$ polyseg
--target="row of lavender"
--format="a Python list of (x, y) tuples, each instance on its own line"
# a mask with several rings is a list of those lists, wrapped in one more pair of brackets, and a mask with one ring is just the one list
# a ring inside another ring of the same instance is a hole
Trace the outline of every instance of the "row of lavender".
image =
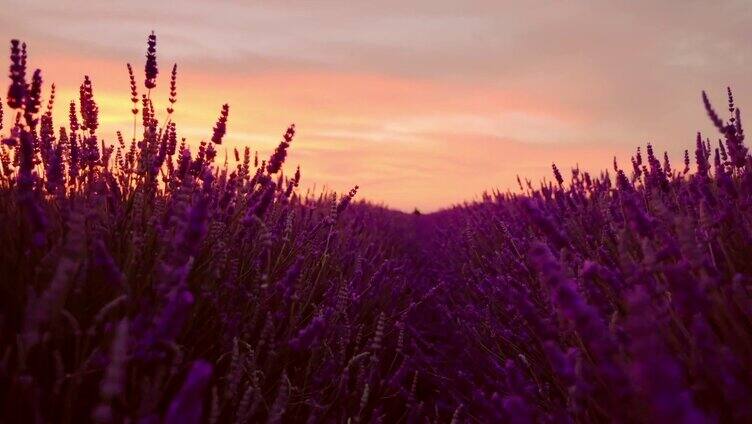
[(467, 382), (467, 403), (474, 405), (476, 416), (516, 422), (544, 421), (621, 422), (751, 422), (752, 413), (752, 159), (745, 146), (740, 114), (728, 89), (729, 120), (720, 118), (703, 92), (704, 108), (722, 136), (716, 143), (697, 135), (693, 167), (688, 150), (679, 169), (673, 168), (666, 153), (660, 159), (649, 144), (644, 159), (639, 148), (628, 169), (621, 169), (615, 159), (612, 172), (602, 172), (597, 178), (574, 168), (568, 182), (553, 165), (554, 180), (536, 187), (519, 181), (522, 194), (486, 194), (483, 201), (429, 217), (440, 231), (431, 248), (440, 255), (441, 272), (450, 283), (441, 307), (445, 317), (458, 325), (457, 335), (471, 348), (476, 367), (456, 369), (453, 380)]
[(300, 171), (285, 176), (282, 169), (296, 130), (292, 125), (269, 160), (261, 160), (249, 150), (222, 152), (230, 108), (224, 105), (210, 141), (193, 150), (178, 134), (172, 115), (178, 99), (176, 66), (169, 77), (170, 95), (162, 121), (150, 95), (158, 79), (155, 35), (149, 36), (143, 94), (129, 65), (134, 128), (131, 140), (101, 141), (92, 81), (86, 78), (63, 126), (53, 125), (54, 85), (43, 100), (41, 72), (26, 75), (26, 46), (14, 41), (11, 47), (11, 84), (6, 101), (9, 110), (0, 151), (0, 306), (0, 409), (9, 422), (386, 422), (749, 421), (752, 417), (752, 337), (750, 199), (752, 192), (752, 160), (746, 151), (739, 113), (729, 93), (731, 119), (724, 123), (705, 101), (711, 118), (724, 137), (717, 148), (698, 136), (693, 173), (687, 152), (683, 171), (677, 171), (647, 148), (645, 164), (639, 150), (628, 173), (618, 167), (597, 177), (575, 170), (568, 185), (555, 167), (556, 181), (534, 189), (528, 181), (523, 195), (495, 194), (478, 203), (426, 216), (410, 216), (353, 201), (357, 187), (343, 196), (298, 194)]
[(300, 170), (286, 177), (281, 170), (296, 129), (291, 125), (270, 159), (260, 161), (249, 149), (229, 151), (231, 158), (218, 158), (230, 110), (224, 105), (209, 144), (202, 141), (195, 152), (178, 134), (172, 115), (177, 101), (177, 67), (173, 67), (165, 118), (160, 121), (150, 92), (157, 84), (156, 36), (149, 36), (143, 94), (129, 64), (134, 126), (133, 139), (106, 143), (98, 134), (99, 118), (91, 80), (85, 77), (78, 101), (69, 103), (69, 120), (57, 128), (53, 122), (54, 84), (44, 99), (41, 71), (26, 76), (27, 46), (14, 40), (11, 45), (11, 67), (4, 135), (0, 149), (0, 274), (0, 409), (3, 422), (210, 422), (396, 420), (418, 413), (417, 391), (425, 390), (409, 358), (421, 356), (406, 334), (407, 318), (428, 293), (405, 279), (409, 266), (409, 223), (396, 212), (351, 202), (357, 188), (339, 197), (332, 193), (315, 197), (297, 194)]

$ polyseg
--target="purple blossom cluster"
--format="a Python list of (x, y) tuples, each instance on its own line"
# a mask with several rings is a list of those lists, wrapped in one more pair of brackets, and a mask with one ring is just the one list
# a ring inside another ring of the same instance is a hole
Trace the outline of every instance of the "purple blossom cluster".
[(685, 151), (685, 170), (673, 170), (666, 153), (661, 161), (648, 143), (645, 159), (638, 148), (628, 171), (614, 162), (613, 169), (593, 176), (574, 167), (567, 182), (554, 164), (554, 182), (520, 184), (520, 193), (486, 193), (482, 200), (421, 218), (434, 235), (427, 250), (436, 255), (437, 274), (448, 283), (441, 288), (443, 319), (456, 324), (456, 336), (466, 347), (459, 360), (474, 366), (454, 366), (450, 379), (457, 382), (468, 411), (481, 421), (504, 422), (747, 422), (752, 421), (752, 268), (749, 263), (752, 256), (752, 159), (745, 146), (740, 114), (728, 89), (730, 119), (721, 119), (703, 92), (704, 109), (722, 136), (715, 142), (698, 134), (695, 148), (696, 173), (690, 173), (689, 151)]
[(651, 145), (636, 153), (629, 165), (593, 175), (575, 168), (568, 177), (553, 165), (554, 182), (520, 182), (520, 193), (486, 193), (481, 201), (426, 215), (400, 213), (355, 200), (358, 186), (346, 193), (299, 193), (300, 169), (288, 176), (283, 167), (297, 128), (291, 125), (267, 161), (247, 147), (220, 163), (217, 159), (230, 108), (224, 104), (210, 141), (189, 144), (171, 118), (177, 95), (177, 66), (172, 68), (166, 120), (160, 121), (149, 89), (157, 85), (156, 35), (148, 38), (145, 78), (147, 94), (139, 96), (132, 65), (127, 68), (135, 129), (128, 143), (120, 132), (112, 143), (98, 133), (100, 119), (91, 78), (84, 77), (77, 102), (70, 101), (68, 123), (53, 125), (54, 84), (43, 103), (44, 82), (38, 69), (27, 82), (26, 44), (11, 41), (10, 81), (0, 159), (0, 422), (137, 422), (141, 423), (376, 422), (748, 422), (752, 421), (752, 158), (745, 147), (741, 116), (729, 89), (729, 120), (723, 120), (703, 93), (705, 109), (722, 138), (715, 143), (698, 135), (694, 154), (696, 172), (690, 172), (690, 151), (684, 151), (684, 170), (673, 169), (666, 153), (660, 160)]

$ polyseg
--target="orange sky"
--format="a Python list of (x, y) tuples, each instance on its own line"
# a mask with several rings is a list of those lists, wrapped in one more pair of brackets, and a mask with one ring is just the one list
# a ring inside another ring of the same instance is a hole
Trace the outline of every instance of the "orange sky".
[(565, 169), (576, 164), (591, 170), (608, 168), (615, 154), (624, 164), (635, 147), (651, 140), (658, 150), (667, 150), (678, 163), (683, 148), (690, 147), (696, 130), (710, 131), (699, 101), (700, 90), (707, 89), (722, 111), (726, 84), (735, 86), (738, 105), (743, 109), (752, 91), (750, 34), (752, 7), (747, 1), (719, 2), (707, 7), (703, 2), (611, 2), (607, 7), (588, 2), (411, 2), (410, 6), (388, 1), (375, 6), (343, 1), (277, 2), (248, 7), (239, 2), (184, 2), (179, 6), (163, 6), (137, 1), (124, 3), (28, 2), (9, 0), (0, 15), (0, 33), (5, 39), (20, 38), (29, 43), (30, 65), (42, 69), (46, 84), (55, 81), (59, 89), (57, 116), (65, 116), (64, 103), (75, 97), (83, 74), (91, 76), (101, 114), (102, 136), (111, 141), (117, 128), (130, 138), (131, 121), (126, 62), (132, 62), (141, 77), (146, 33), (157, 31), (160, 77), (154, 98), (163, 112), (171, 64), (179, 63), (178, 100), (175, 116), (179, 132), (193, 143), (208, 139), (222, 103), (231, 104), (226, 148), (249, 146), (267, 157), (291, 121), (299, 128), (288, 159), (288, 170), (300, 163), (305, 187), (324, 185), (342, 193), (358, 183), (359, 196), (407, 211), (416, 206), (427, 211), (478, 197), (484, 189), (516, 187), (515, 174), (536, 178), (549, 177), (551, 161)]

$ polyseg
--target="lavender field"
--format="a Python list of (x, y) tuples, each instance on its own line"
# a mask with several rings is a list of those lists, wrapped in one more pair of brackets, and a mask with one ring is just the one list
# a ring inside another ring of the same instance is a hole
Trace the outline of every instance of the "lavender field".
[[(429, 214), (406, 214), (358, 200), (356, 180), (348, 193), (300, 191), (301, 170), (284, 164), (289, 149), (295, 149), (296, 126), (290, 125), (272, 156), (222, 145), (233, 107), (217, 105), (218, 118), (210, 140), (186, 140), (172, 117), (180, 96), (180, 72), (157, 62), (155, 35), (149, 37), (145, 65), (128, 66), (134, 127), (117, 134), (100, 134), (95, 82), (84, 76), (76, 101), (58, 98), (41, 71), (27, 68), (27, 45), (12, 39), (10, 47), (10, 84), (2, 103), (0, 161), (0, 422), (231, 423), (269, 422), (382, 423), (752, 422), (752, 157), (745, 146), (740, 112), (729, 88), (727, 109), (715, 109), (703, 92), (702, 104), (718, 134), (699, 134), (682, 158), (672, 158), (648, 144), (627, 163), (605, 164), (601, 174), (553, 169), (551, 181), (536, 183), (521, 178), (518, 192), (488, 192), (481, 200)], [(52, 108), (70, 110), (68, 122), (52, 122)], [(151, 97), (157, 84), (171, 87), (169, 100)]]

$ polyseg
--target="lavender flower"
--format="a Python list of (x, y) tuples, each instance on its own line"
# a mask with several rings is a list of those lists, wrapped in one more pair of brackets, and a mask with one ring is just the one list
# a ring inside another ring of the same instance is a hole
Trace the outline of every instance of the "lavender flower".
[(122, 319), (117, 326), (110, 351), (110, 363), (107, 368), (103, 379), (100, 385), (100, 395), (102, 402), (93, 413), (94, 420), (98, 422), (108, 422), (112, 421), (113, 417), (112, 409), (110, 403), (116, 397), (122, 394), (126, 379), (125, 372), (125, 368), (127, 360), (128, 336), (128, 319)]
[(42, 82), (41, 71), (37, 68), (32, 77), (32, 82), (27, 88), (25, 98), (24, 116), (28, 126), (33, 129), (39, 120), (33, 116), (39, 112), (41, 104), (41, 88)]
[(559, 186), (562, 186), (564, 181), (562, 176), (559, 170), (554, 163), (553, 165), (552, 163), (552, 169), (556, 180)]
[(84, 81), (80, 87), (79, 92), (80, 106), (83, 128), (88, 130), (92, 134), (96, 131), (99, 125), (98, 120), (98, 112), (99, 110), (93, 96), (93, 86), (88, 76), (84, 76)]
[(139, 99), (137, 90), (137, 86), (134, 74), (132, 67), (130, 63), (128, 63), (127, 66), (129, 77), (131, 96), (131, 101), (133, 105), (131, 112), (136, 116), (138, 112), (138, 107)]
[(203, 397), (212, 375), (213, 368), (211, 364), (203, 360), (199, 360), (194, 362), (180, 390), (171, 401), (163, 422), (169, 424), (197, 424), (202, 422), (203, 412)]
[(341, 214), (347, 207), (355, 196), (359, 187), (357, 185), (352, 189), (344, 196), (342, 198), (337, 206), (337, 215)]
[(273, 174), (279, 171), (281, 167), (285, 160), (287, 154), (287, 150), (295, 134), (295, 126), (293, 123), (287, 130), (283, 137), (283, 141), (279, 144), (271, 158), (270, 158), (268, 163), (267, 170), (269, 174)]
[(221, 144), (224, 136), (226, 132), (226, 125), (229, 112), (229, 104), (224, 104), (221, 111), (217, 122), (215, 126), (212, 138), (212, 142), (216, 144)]
[(15, 39), (11, 41), (11, 48), (10, 61), (11, 59), (10, 72), (11, 84), (7, 96), (7, 103), (10, 108), (17, 109), (22, 108), (25, 102), (27, 87), (25, 78), (26, 72), (25, 60), (23, 58), (22, 48), (25, 52), (25, 43), (20, 47), (20, 41)]
[(296, 336), (289, 343), (290, 347), (296, 350), (306, 349), (310, 347), (320, 335), (324, 329), (326, 321), (323, 316), (317, 316), (304, 328), (300, 330)]
[(20, 134), (20, 165), (18, 175), (18, 197), (20, 205), (25, 209), (28, 220), (32, 228), (33, 234), (33, 244), (39, 247), (44, 244), (45, 238), (44, 232), (47, 226), (47, 220), (43, 211), (38, 201), (34, 187), (36, 180), (36, 176), (33, 171), (34, 163), (34, 151), (33, 138), (32, 134), (23, 130)]
[(168, 114), (172, 114), (174, 111), (174, 105), (177, 100), (177, 87), (176, 83), (177, 77), (177, 64), (174, 64), (172, 69), (170, 83), (170, 93), (169, 101), (170, 105), (167, 109)]
[(149, 36), (148, 35), (145, 69), (145, 87), (149, 90), (156, 88), (156, 80), (158, 73), (156, 50), (157, 39), (153, 30)]

